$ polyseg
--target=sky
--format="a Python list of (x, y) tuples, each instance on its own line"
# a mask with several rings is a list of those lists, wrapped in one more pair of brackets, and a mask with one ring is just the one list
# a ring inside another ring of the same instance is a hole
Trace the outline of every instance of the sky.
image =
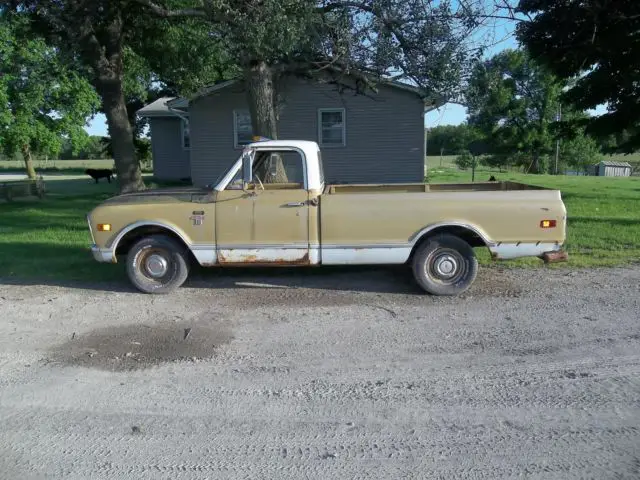
[[(462, 105), (448, 103), (436, 110), (429, 112), (425, 115), (425, 127), (431, 128), (440, 125), (457, 125), (463, 123), (467, 117), (467, 109)], [(515, 25), (514, 22), (506, 20), (496, 22), (492, 27), (492, 31), (496, 43), (485, 51), (485, 58), (490, 57), (503, 50), (509, 48), (513, 49), (519, 47), (513, 34)], [(85, 129), (90, 135), (107, 136), (106, 118), (102, 112), (93, 118)], [(480, 30), (477, 35), (482, 35), (489, 32)]]

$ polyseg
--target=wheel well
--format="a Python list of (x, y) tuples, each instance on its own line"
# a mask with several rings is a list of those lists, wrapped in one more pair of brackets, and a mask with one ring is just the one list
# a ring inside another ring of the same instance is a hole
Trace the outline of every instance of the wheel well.
[(479, 234), (470, 229), (463, 226), (457, 226), (454, 225), (450, 226), (444, 226), (438, 227), (426, 233), (417, 241), (412, 250), (409, 261), (413, 257), (418, 248), (428, 239), (438, 235), (447, 234), (456, 236), (465, 241), (472, 247), (481, 247), (486, 246), (486, 243)]
[(156, 234), (163, 234), (176, 240), (190, 251), (185, 243), (179, 235), (168, 229), (160, 226), (150, 225), (144, 225), (136, 228), (126, 233), (125, 236), (121, 239), (116, 248), (116, 255), (126, 255), (135, 242), (144, 237)]

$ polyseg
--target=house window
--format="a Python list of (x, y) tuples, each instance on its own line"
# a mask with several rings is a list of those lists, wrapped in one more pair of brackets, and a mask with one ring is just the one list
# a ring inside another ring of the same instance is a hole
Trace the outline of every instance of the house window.
[(234, 110), (234, 147), (239, 148), (252, 142), (252, 138), (253, 134), (251, 122), (251, 117), (249, 112), (244, 110)]
[(318, 109), (318, 130), (319, 144), (322, 146), (346, 146), (346, 134), (345, 109), (341, 108), (336, 108), (334, 109)]
[(186, 150), (190, 149), (190, 133), (188, 121), (181, 119), (181, 129), (182, 143), (182, 147), (185, 151)]

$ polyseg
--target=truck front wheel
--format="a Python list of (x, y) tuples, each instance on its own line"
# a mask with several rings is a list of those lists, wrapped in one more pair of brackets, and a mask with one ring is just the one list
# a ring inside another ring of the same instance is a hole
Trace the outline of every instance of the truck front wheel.
[(443, 234), (431, 237), (419, 246), (413, 258), (412, 266), (414, 276), (418, 284), (427, 292), (434, 295), (457, 295), (467, 290), (472, 284), (477, 274), (478, 265), (475, 254), (471, 246), (465, 241), (454, 235)]
[(137, 289), (145, 293), (163, 294), (172, 292), (183, 284), (189, 275), (189, 266), (188, 253), (182, 244), (167, 235), (151, 235), (138, 240), (128, 251), (126, 268), (129, 279)]

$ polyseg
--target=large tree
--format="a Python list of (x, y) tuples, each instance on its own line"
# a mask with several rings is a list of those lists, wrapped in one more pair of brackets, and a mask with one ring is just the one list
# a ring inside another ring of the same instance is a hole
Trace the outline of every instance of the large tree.
[(607, 105), (607, 113), (587, 120), (587, 132), (603, 137), (627, 131), (626, 141), (618, 145), (620, 151), (629, 152), (640, 148), (640, 38), (640, 0), (520, 0), (518, 9), (522, 13), (529, 16), (531, 20), (522, 22), (517, 26), (517, 37), (530, 51), (533, 58), (546, 65), (557, 77), (574, 80), (564, 98), (579, 110), (593, 109), (601, 105)]
[(470, 124), (481, 130), (489, 142), (492, 153), (499, 155), (511, 155), (513, 161), (521, 164), (532, 173), (540, 173), (545, 169), (544, 159), (553, 152), (554, 133), (551, 127), (555, 121), (560, 107), (559, 98), (563, 85), (551, 73), (531, 59), (524, 50), (506, 50), (476, 66), (474, 70), (467, 97)]
[[(79, 63), (85, 76), (91, 83), (100, 97), (102, 110), (106, 116), (110, 138), (110, 144), (116, 165), (121, 192), (132, 191), (144, 188), (134, 142), (133, 112), (136, 99), (144, 98), (151, 85), (159, 80), (158, 75), (179, 69), (174, 60), (176, 48), (184, 47), (182, 59), (187, 68), (198, 62), (198, 57), (209, 62), (218, 42), (197, 29), (203, 25), (198, 18), (177, 17), (171, 20), (151, 15), (145, 2), (132, 0), (8, 0), (7, 3), (12, 11), (28, 17), (32, 31), (44, 37), (68, 63)], [(200, 73), (191, 68), (192, 83), (198, 83)], [(179, 7), (185, 1), (173, 0), (166, 5)], [(203, 68), (209, 81), (211, 67)], [(154, 67), (165, 70), (165, 72), (153, 72)], [(198, 53), (193, 50), (197, 47), (201, 48)]]
[(262, 0), (258, 2), (234, 0), (195, 0), (185, 2), (182, 9), (171, 9), (168, 2), (160, 0), (136, 0), (148, 7), (153, 14), (166, 18), (192, 16), (203, 17), (208, 23), (213, 37), (223, 42), (224, 48), (235, 60), (248, 97), (254, 134), (276, 138), (280, 79), (289, 75), (315, 77), (364, 94), (374, 89), (381, 79), (405, 80), (422, 89), (426, 98), (442, 96), (449, 99), (459, 98), (472, 63), (481, 53), (481, 47), (489, 40), (478, 33), (490, 23), (495, 10), (482, 0), (435, 1), (428, 0)]
[(91, 85), (68, 63), (63, 61), (58, 52), (49, 46), (40, 38), (22, 34), (27, 27), (24, 17), (0, 9), (0, 146), (7, 156), (23, 155), (28, 178), (36, 178), (32, 158), (34, 154), (55, 156), (59, 153), (65, 141), (70, 142), (77, 151), (90, 139), (84, 129), (88, 119), (97, 109), (99, 101)]

